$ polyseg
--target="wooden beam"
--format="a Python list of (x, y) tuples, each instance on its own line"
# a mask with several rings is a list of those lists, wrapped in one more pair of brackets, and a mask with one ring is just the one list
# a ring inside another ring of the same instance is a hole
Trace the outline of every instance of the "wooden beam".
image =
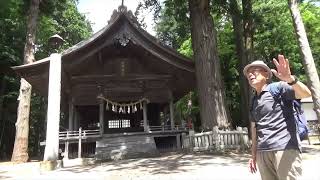
[(164, 74), (163, 75), (153, 74), (128, 74), (125, 76), (120, 76), (115, 74), (112, 74), (108, 75), (90, 75), (76, 76), (72, 76), (71, 78), (72, 82), (76, 81), (76, 82), (89, 80), (94, 82), (97, 80), (125, 80), (129, 81), (136, 80), (168, 80), (172, 79), (173, 76)]

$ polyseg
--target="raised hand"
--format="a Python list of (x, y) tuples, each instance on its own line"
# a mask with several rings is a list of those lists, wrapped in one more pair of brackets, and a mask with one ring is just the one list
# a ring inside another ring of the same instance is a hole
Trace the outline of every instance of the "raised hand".
[(283, 81), (288, 82), (292, 82), (292, 78), (290, 68), (288, 59), (284, 59), (286, 58), (282, 55), (278, 55), (278, 59), (277, 61), (274, 57), (273, 60), (273, 62), (275, 65), (277, 69), (278, 70), (272, 69), (271, 70), (276, 77)]

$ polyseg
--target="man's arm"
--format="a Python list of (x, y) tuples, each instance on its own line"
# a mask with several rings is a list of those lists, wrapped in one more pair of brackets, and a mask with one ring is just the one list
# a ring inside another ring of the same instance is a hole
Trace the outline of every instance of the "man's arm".
[(257, 146), (257, 141), (256, 130), (256, 126), (255, 122), (251, 122), (251, 134), (252, 144), (251, 151), (252, 157), (249, 161), (249, 169), (251, 173), (255, 173), (257, 171), (256, 162)]
[[(291, 85), (295, 93), (295, 98), (298, 99), (306, 98), (311, 96), (311, 92), (307, 86), (301, 82), (299, 81), (298, 80), (295, 84)], [(291, 80), (287, 81), (287, 83), (291, 83), (291, 82), (295, 81), (295, 77), (291, 75)]]
[(256, 130), (256, 126), (255, 122), (251, 122), (251, 133), (252, 145), (251, 149), (252, 159), (256, 160), (254, 159), (256, 159), (257, 143)]
[(306, 98), (311, 96), (311, 93), (307, 86), (300, 82), (295, 80), (295, 76), (291, 75), (291, 72), (289, 64), (289, 60), (287, 59), (282, 55), (278, 55), (278, 60), (274, 59), (273, 60), (274, 63), (277, 69), (278, 70), (272, 69), (271, 70), (275, 76), (281, 80), (286, 82), (288, 83), (292, 83), (296, 81), (296, 82), (295, 84), (291, 85), (295, 93), (295, 98), (298, 99)]

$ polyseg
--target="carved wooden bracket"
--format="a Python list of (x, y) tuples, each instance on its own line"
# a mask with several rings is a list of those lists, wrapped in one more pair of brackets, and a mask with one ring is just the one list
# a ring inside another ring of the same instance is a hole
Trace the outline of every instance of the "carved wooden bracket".
[(131, 39), (131, 37), (128, 33), (124, 32), (122, 33), (121, 33), (114, 38), (116, 42), (120, 44), (120, 45), (124, 47), (127, 46), (128, 42), (129, 43)]

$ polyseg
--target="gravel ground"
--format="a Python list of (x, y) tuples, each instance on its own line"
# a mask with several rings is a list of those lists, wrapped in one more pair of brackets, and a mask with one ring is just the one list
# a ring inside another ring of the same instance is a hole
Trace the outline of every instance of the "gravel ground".
[[(78, 166), (63, 168), (53, 171), (48, 171), (42, 172), (39, 166), (39, 162), (34, 162), (22, 164), (0, 163), (0, 179), (87, 179), (97, 179), (120, 180), (134, 179), (135, 180), (154, 180), (158, 179), (165, 180), (173, 180), (178, 179), (189, 180), (187, 179), (196, 180), (212, 179), (223, 180), (256, 180), (260, 179), (259, 174), (253, 174), (249, 173), (247, 165), (250, 156), (246, 154), (230, 153), (221, 155), (205, 153), (193, 154), (182, 154), (177, 153), (173, 154), (166, 154), (156, 158), (147, 158), (124, 160), (103, 163), (87, 166)], [(303, 173), (302, 180), (320, 180), (319, 166), (320, 160), (320, 145), (314, 146), (304, 146), (303, 161)]]

